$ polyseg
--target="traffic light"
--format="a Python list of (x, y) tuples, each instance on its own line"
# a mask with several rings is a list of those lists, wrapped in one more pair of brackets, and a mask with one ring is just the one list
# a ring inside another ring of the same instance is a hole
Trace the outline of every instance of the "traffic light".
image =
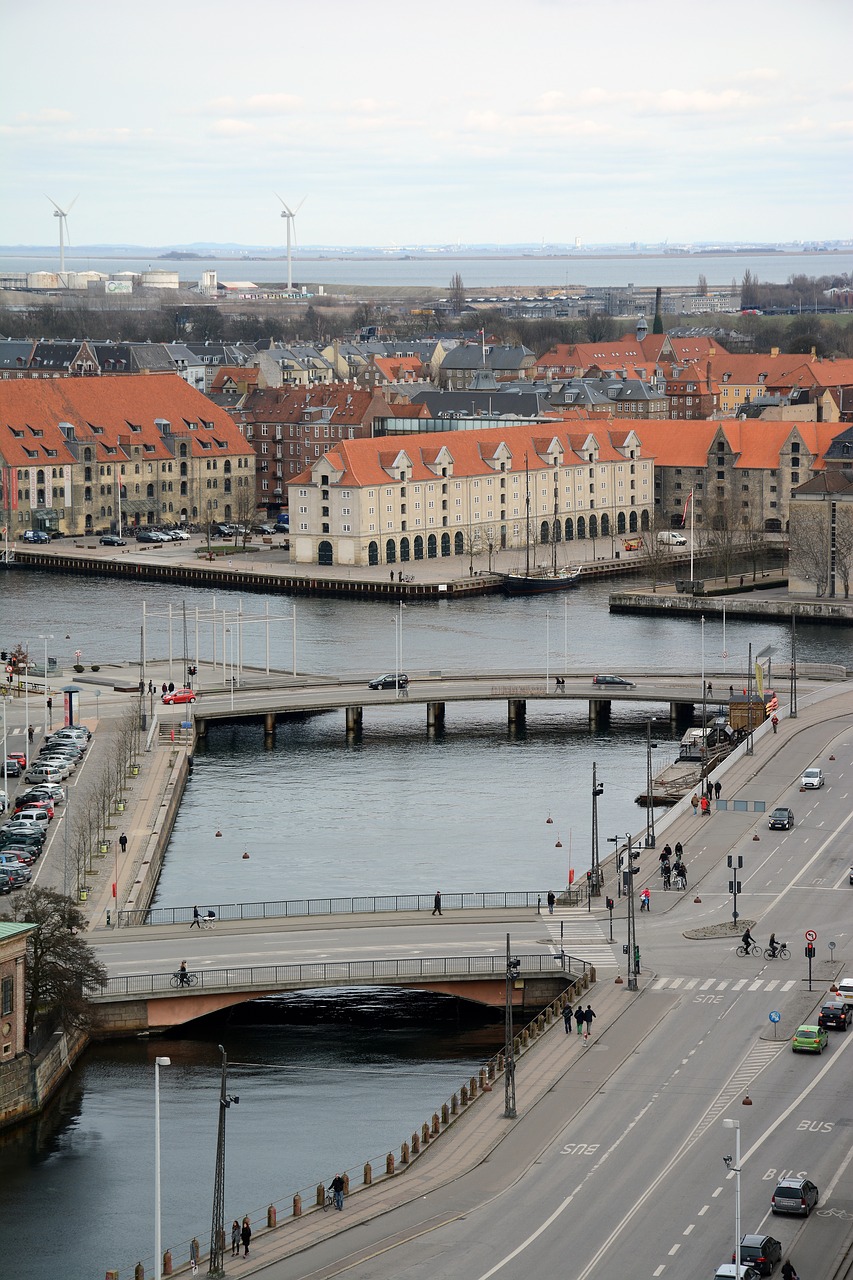
[(634, 973), (640, 973), (640, 949), (638, 944), (635, 944), (634, 949)]
[(591, 870), (587, 870), (586, 875), (587, 882), (590, 883), (592, 879), (592, 872)]
[(0, 661), (5, 663), (8, 657), (8, 653), (6, 649), (2, 649), (0, 652)]
[(805, 945), (805, 957), (810, 960), (814, 958), (815, 954), (815, 947), (813, 943), (810, 942)]
[(613, 911), (614, 907), (614, 899), (611, 897), (606, 897), (606, 907), (608, 911)]

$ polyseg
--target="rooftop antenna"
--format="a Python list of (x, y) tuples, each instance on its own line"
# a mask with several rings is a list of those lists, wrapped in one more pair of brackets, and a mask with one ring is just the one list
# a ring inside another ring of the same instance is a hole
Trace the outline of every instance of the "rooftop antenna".
[(294, 223), (295, 217), (307, 197), (303, 198), (295, 208), (291, 209), (279, 195), (275, 193), (283, 207), (281, 217), (286, 219), (287, 267), (287, 291), (291, 293), (293, 289), (292, 274), (292, 251), (291, 247), (292, 237), (295, 241), (295, 228)]
[(54, 207), (54, 212), (53, 216), (59, 218), (59, 273), (62, 278), (65, 273), (65, 264), (64, 253), (66, 242), (70, 247), (70, 238), (68, 238), (67, 217), (80, 195), (77, 195), (72, 201), (66, 210), (61, 209), (59, 205), (50, 197), (45, 196)]

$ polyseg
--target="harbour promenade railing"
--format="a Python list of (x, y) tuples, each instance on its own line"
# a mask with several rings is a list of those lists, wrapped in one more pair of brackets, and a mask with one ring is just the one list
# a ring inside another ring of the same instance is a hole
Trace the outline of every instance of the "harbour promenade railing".
[[(282, 988), (306, 988), (325, 985), (368, 984), (450, 979), (465, 980), (506, 976), (506, 958), (500, 954), (445, 957), (382, 958), (347, 961), (241, 966), (188, 972), (188, 985), (176, 986), (174, 972), (114, 976), (88, 991), (89, 998), (104, 1000), (166, 995), (184, 996), (193, 992)], [(557, 971), (579, 976), (592, 967), (586, 961), (561, 953), (543, 952), (519, 957), (519, 976), (553, 975)]]
[[(434, 894), (409, 893), (349, 897), (311, 898), (232, 904), (198, 903), (202, 916), (212, 910), (217, 921), (245, 921), (294, 917), (405, 912), (433, 912)], [(441, 892), (442, 911), (520, 908), (544, 908), (548, 890), (524, 891)], [(143, 910), (123, 910), (118, 913), (119, 927), (135, 927), (159, 925), (192, 924), (194, 909), (193, 905), (176, 907), (154, 907)], [(586, 900), (586, 884), (565, 889), (558, 893), (558, 905), (575, 906)]]

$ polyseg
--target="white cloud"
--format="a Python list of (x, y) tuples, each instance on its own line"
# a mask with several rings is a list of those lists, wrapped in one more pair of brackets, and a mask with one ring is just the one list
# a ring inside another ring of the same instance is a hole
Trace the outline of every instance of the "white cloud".
[(231, 117), (225, 117), (214, 122), (211, 131), (216, 134), (223, 136), (244, 136), (258, 133), (258, 127), (255, 123)]

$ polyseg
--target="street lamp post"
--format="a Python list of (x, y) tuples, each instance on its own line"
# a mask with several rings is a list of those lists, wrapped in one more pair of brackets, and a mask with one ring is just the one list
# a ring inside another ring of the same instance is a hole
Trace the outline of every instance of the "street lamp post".
[(634, 899), (634, 858), (640, 855), (633, 850), (631, 833), (626, 833), (626, 840), (627, 844), (626, 855), (628, 908), (627, 915), (628, 972), (627, 985), (630, 991), (638, 991), (637, 972), (638, 966), (637, 962), (639, 951), (636, 941), (636, 925)]
[[(599, 896), (601, 888), (601, 875), (599, 853), (599, 839), (597, 801), (604, 790), (604, 784), (597, 782), (596, 764), (594, 760), (592, 768), (592, 827), (590, 896)], [(588, 899), (588, 907), (591, 911), (591, 904)]]
[(512, 994), (514, 982), (518, 974), (520, 963), (518, 959), (511, 956), (510, 947), (510, 936), (508, 932), (506, 939), (506, 982), (505, 1005), (505, 1046), (504, 1051), (505, 1073), (505, 1118), (513, 1120), (517, 1117), (515, 1083), (515, 1068), (513, 1034)]
[(741, 1261), (740, 1252), (741, 1230), (741, 1185), (740, 1181), (741, 1169), (741, 1152), (740, 1121), (725, 1117), (722, 1122), (723, 1127), (735, 1130), (735, 1156), (733, 1165), (731, 1156), (724, 1156), (724, 1162), (728, 1170), (735, 1174), (735, 1246), (734, 1250), (735, 1262), (735, 1276), (739, 1275)]
[(155, 1060), (155, 1187), (155, 1280), (161, 1280), (162, 1270), (161, 1218), (160, 1169), (160, 1117), (159, 1094), (159, 1068), (171, 1066), (171, 1058), (157, 1056)]
[(620, 836), (606, 838), (608, 843), (613, 843), (615, 847), (615, 857), (617, 890), (617, 897), (622, 898), (622, 874), (623, 860), (622, 856), (619, 852)]
[(239, 1096), (227, 1094), (227, 1056), (223, 1046), (218, 1045), (222, 1058), (221, 1083), (219, 1105), (214, 1193), (208, 1275), (212, 1277), (224, 1276), (225, 1230), (224, 1206), (225, 1200), (225, 1121), (226, 1113), (232, 1103), (239, 1104)]
[(44, 736), (47, 737), (49, 731), (48, 699), (48, 641), (54, 639), (53, 635), (40, 635), (39, 638), (44, 641), (44, 664), (43, 673), (44, 677), (43, 686), (44, 714)]
[(657, 743), (651, 741), (651, 724), (655, 717), (650, 717), (647, 721), (647, 780), (646, 803), (646, 832), (645, 843), (647, 848), (654, 848), (656, 843), (653, 797), (652, 750), (657, 748)]

